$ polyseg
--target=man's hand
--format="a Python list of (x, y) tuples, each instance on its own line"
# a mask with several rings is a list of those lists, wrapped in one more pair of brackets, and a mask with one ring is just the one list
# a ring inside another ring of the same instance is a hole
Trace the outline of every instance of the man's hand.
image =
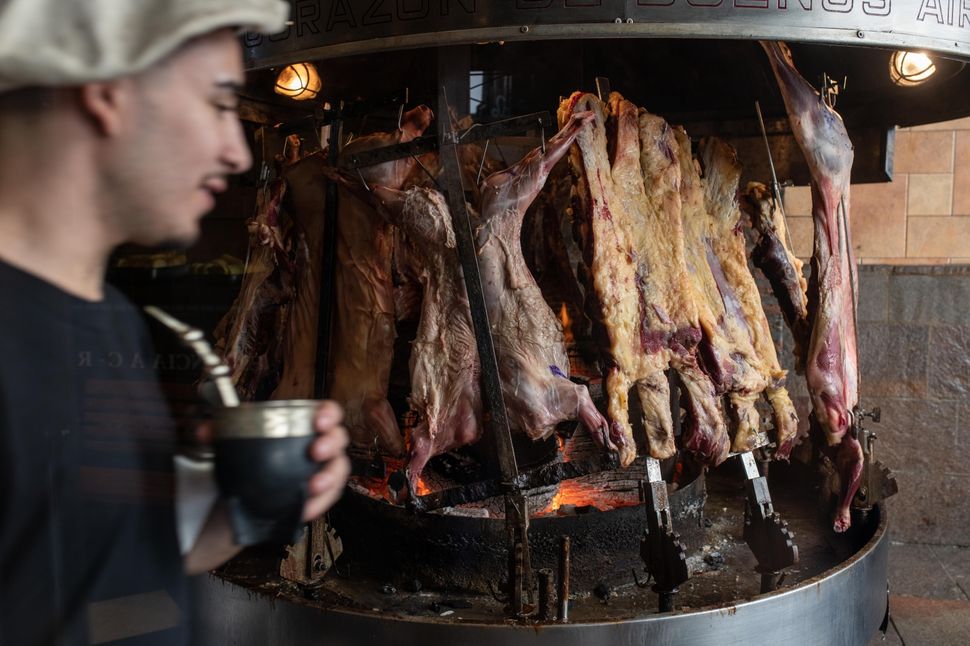
[(349, 442), (349, 436), (342, 424), (343, 412), (339, 405), (332, 401), (326, 401), (319, 407), (315, 420), (316, 430), (319, 436), (310, 447), (310, 457), (316, 461), (326, 464), (320, 471), (310, 478), (308, 488), (309, 497), (304, 506), (303, 513), (303, 521), (310, 521), (318, 517), (331, 508), (341, 496), (351, 471), (351, 463), (345, 452)]

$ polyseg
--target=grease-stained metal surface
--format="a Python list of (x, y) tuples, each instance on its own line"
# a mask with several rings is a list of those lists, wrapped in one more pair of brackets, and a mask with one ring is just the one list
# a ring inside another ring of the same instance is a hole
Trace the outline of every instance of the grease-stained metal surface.
[[(675, 613), (657, 614), (656, 594), (629, 583), (573, 586), (569, 624), (508, 624), (502, 603), (487, 594), (429, 588), (419, 579), (396, 578), (396, 572), (387, 572), (384, 578), (363, 575), (345, 562), (340, 570), (350, 578), (331, 577), (313, 593), (315, 599), (258, 572), (258, 554), (238, 561), (218, 578), (201, 579), (198, 600), (203, 618), (197, 627), (201, 643), (363, 644), (554, 644), (558, 646), (602, 644), (709, 644), (788, 643), (797, 639), (799, 644), (866, 643), (881, 623), (886, 607), (886, 520), (879, 510), (851, 535), (834, 535), (819, 512), (812, 489), (774, 476), (772, 485), (776, 507), (790, 524), (800, 548), (800, 562), (789, 571), (778, 592), (759, 596), (760, 578), (754, 570), (755, 562), (741, 537), (743, 491), (737, 474), (721, 473), (708, 478), (705, 533), (688, 551), (694, 575), (677, 596)], [(385, 533), (386, 543), (391, 544), (399, 538)]]
[(426, 46), (469, 44), (490, 41), (596, 38), (676, 38), (779, 39), (873, 47), (911, 48), (933, 50), (961, 57), (970, 56), (970, 13), (958, 3), (932, 0), (824, 0), (820, 2), (751, 0), (508, 0), (499, 2), (480, 0), (416, 0), (409, 2), (386, 0), (293, 0), (292, 21), (283, 32), (270, 36), (249, 33), (245, 39), (247, 64), (251, 69), (290, 62), (295, 52), (306, 58), (328, 58), (367, 52), (395, 50)]

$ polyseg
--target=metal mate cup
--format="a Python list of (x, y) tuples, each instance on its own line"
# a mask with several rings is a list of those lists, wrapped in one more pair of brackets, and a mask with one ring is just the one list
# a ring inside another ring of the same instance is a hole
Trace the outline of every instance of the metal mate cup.
[(315, 437), (314, 421), (320, 402), (308, 400), (248, 402), (218, 410), (215, 422), (215, 476), (220, 490), (228, 505), (236, 542), (242, 546), (264, 542), (293, 543), (299, 536), (302, 526), (302, 511), (307, 495), (306, 487), (309, 478), (322, 466), (310, 458), (309, 449)]

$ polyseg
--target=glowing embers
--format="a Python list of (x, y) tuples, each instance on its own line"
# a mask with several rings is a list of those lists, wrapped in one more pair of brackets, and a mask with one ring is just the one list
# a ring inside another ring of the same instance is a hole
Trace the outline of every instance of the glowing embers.
[(299, 101), (314, 99), (322, 89), (322, 82), (316, 67), (311, 63), (295, 63), (284, 68), (278, 75), (274, 89), (276, 93)]
[(607, 472), (561, 481), (551, 499), (535, 516), (571, 515), (591, 511), (605, 511), (639, 504), (639, 496), (635, 480), (625, 481), (614, 473)]
[(894, 84), (903, 87), (912, 87), (920, 85), (929, 80), (937, 71), (936, 65), (933, 59), (925, 53), (920, 52), (898, 51), (893, 53), (890, 62), (890, 77)]

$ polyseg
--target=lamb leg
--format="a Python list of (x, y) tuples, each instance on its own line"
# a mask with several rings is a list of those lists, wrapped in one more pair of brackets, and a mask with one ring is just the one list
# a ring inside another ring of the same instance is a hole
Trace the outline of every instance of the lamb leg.
[(811, 334), (805, 365), (806, 378), (816, 418), (830, 447), (839, 446), (837, 460), (842, 478), (842, 493), (834, 524), (836, 531), (844, 531), (849, 525), (849, 507), (859, 484), (863, 455), (849, 432), (852, 411), (858, 404), (857, 332), (855, 325), (855, 262), (849, 236), (849, 190), (853, 151), (842, 118), (825, 103), (795, 68), (790, 51), (781, 42), (762, 42), (780, 87), (795, 137), (806, 159), (812, 179), (812, 206), (814, 230), (813, 269), (809, 298), (809, 311)]

